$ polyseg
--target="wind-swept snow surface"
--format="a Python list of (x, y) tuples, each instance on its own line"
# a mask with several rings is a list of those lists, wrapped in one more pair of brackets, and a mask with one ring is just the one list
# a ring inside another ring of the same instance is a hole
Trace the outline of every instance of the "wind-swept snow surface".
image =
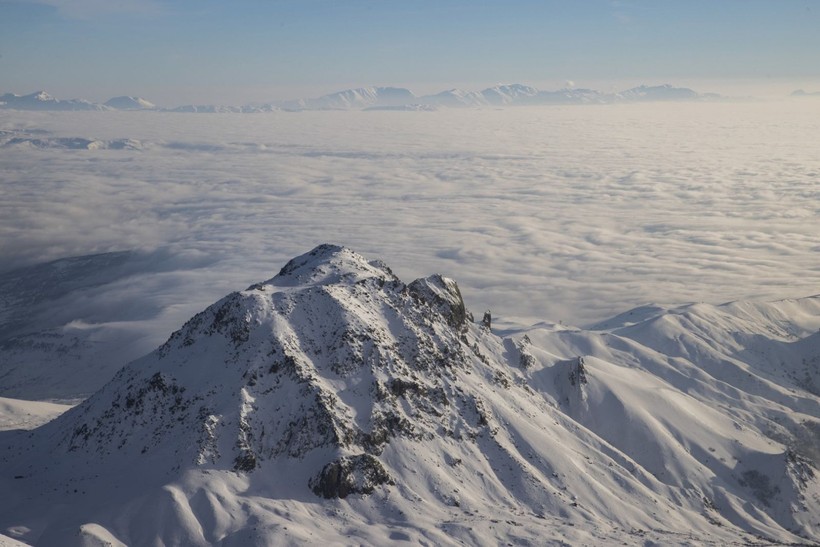
[(544, 325), (499, 336), (473, 320), (454, 281), (436, 274), (404, 285), (386, 265), (337, 246), (323, 245), (288, 262), (276, 277), (229, 295), (195, 316), (154, 352), (129, 364), (90, 399), (37, 430), (0, 433), (0, 533), (40, 545), (88, 544), (242, 545), (323, 543), (380, 545), (401, 541), (432, 545), (521, 543), (734, 544), (819, 541), (820, 485), (817, 474), (817, 430), (820, 402), (814, 388), (820, 306), (817, 297), (773, 304), (638, 310), (588, 332)]

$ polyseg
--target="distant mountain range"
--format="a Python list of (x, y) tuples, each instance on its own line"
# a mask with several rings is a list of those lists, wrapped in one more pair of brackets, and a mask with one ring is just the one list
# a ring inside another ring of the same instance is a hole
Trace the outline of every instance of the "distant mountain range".
[(688, 88), (669, 85), (647, 86), (643, 85), (616, 93), (605, 93), (590, 89), (574, 88), (547, 91), (521, 84), (493, 86), (481, 91), (452, 89), (429, 95), (418, 96), (408, 89), (393, 87), (367, 87), (343, 90), (318, 97), (268, 103), (261, 105), (230, 106), (222, 105), (185, 105), (169, 108), (162, 108), (143, 98), (131, 96), (114, 97), (102, 104), (80, 99), (57, 99), (43, 90), (23, 96), (10, 93), (0, 96), (0, 109), (62, 111), (156, 111), (198, 113), (248, 113), (278, 111), (331, 110), (388, 110), (427, 111), (442, 108), (472, 108), (526, 105), (575, 104), (671, 101), (706, 101), (722, 99), (720, 95), (712, 93), (700, 93)]
[(490, 107), (528, 105), (609, 103), (651, 101), (700, 101), (721, 99), (719, 95), (710, 93), (702, 94), (688, 88), (674, 87), (668, 84), (656, 86), (641, 86), (616, 93), (605, 93), (590, 89), (576, 88), (567, 88), (555, 91), (547, 91), (521, 84), (495, 86), (479, 91), (452, 89), (429, 95), (417, 96), (407, 89), (390, 87), (371, 87), (346, 90), (311, 99), (284, 102), (277, 105), (284, 110), (348, 110), (396, 108), (409, 109), (414, 105), (416, 110), (445, 107)]

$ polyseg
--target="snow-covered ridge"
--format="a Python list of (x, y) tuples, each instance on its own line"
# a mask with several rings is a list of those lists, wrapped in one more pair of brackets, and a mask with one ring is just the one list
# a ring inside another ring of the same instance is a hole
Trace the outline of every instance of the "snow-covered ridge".
[(275, 277), (228, 295), (191, 319), (157, 350), (129, 364), (89, 400), (35, 431), (0, 433), (0, 532), (40, 545), (65, 544), (68, 537), (135, 545), (279, 544), (355, 542), (376, 545), (400, 540), (438, 544), (499, 544), (514, 536), (523, 542), (692, 543), (817, 542), (820, 537), (819, 457), (820, 399), (814, 391), (819, 357), (820, 297), (769, 304), (648, 308), (620, 316), (589, 331), (542, 325), (498, 336), (483, 322), (475, 324), (454, 281), (437, 274), (405, 285), (386, 265), (339, 246), (322, 245), (288, 262)]
[(556, 91), (546, 91), (521, 84), (497, 85), (480, 91), (452, 89), (429, 95), (417, 96), (407, 89), (374, 87), (346, 90), (316, 98), (282, 103), (281, 108), (288, 110), (350, 110), (399, 107), (413, 104), (432, 107), (478, 107), (553, 104), (577, 104), (649, 101), (712, 100), (719, 98), (716, 94), (700, 94), (690, 89), (675, 87), (670, 85), (642, 86), (612, 94), (602, 93), (594, 90), (569, 88)]
[(290, 111), (313, 110), (402, 110), (409, 111), (428, 110), (440, 107), (479, 107), (552, 104), (577, 104), (652, 101), (693, 101), (716, 100), (722, 97), (712, 93), (702, 94), (687, 88), (672, 86), (668, 84), (653, 86), (644, 85), (616, 93), (604, 93), (589, 89), (567, 88), (555, 91), (548, 91), (521, 84), (509, 84), (495, 86), (479, 91), (451, 89), (434, 94), (418, 96), (406, 88), (374, 86), (343, 90), (318, 97), (241, 106), (207, 104), (203, 105), (184, 105), (162, 109), (144, 98), (129, 96), (113, 97), (102, 105), (79, 99), (59, 100), (42, 91), (22, 96), (15, 95), (10, 93), (0, 96), (0, 109), (35, 110), (77, 110), (162, 111), (184, 113), (254, 113), (284, 110)]
[(39, 91), (26, 95), (17, 95), (9, 93), (0, 96), (0, 109), (4, 108), (20, 110), (53, 110), (60, 111), (91, 110), (98, 111), (108, 109), (103, 105), (96, 104), (82, 99), (56, 99), (44, 91)]

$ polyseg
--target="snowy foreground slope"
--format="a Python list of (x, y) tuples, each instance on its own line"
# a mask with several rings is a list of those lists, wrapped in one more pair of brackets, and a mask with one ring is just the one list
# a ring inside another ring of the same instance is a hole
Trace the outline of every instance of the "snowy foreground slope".
[(347, 249), (325, 244), (289, 262), (275, 278), (222, 299), (193, 318), (156, 351), (127, 365), (104, 388), (80, 405), (38, 429), (0, 432), (0, 534), (38, 545), (372, 544), (407, 542), (422, 544), (816, 544), (820, 539), (820, 398), (818, 392), (820, 297), (778, 303), (638, 309), (584, 332), (547, 324), (503, 335), (472, 321), (454, 281), (436, 275), (405, 285), (381, 262), (367, 260)]

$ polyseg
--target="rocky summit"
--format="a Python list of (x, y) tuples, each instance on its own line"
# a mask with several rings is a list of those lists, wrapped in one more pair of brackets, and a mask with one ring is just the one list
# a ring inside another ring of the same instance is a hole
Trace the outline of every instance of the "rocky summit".
[[(504, 543), (731, 544), (810, 543), (820, 541), (820, 481), (817, 474), (820, 403), (816, 393), (817, 335), (797, 321), (786, 334), (779, 313), (786, 309), (817, 318), (818, 298), (743, 311), (709, 308), (646, 311), (635, 323), (616, 319), (592, 332), (545, 325), (499, 337), (487, 321), (475, 323), (454, 280), (436, 274), (405, 285), (386, 265), (339, 246), (322, 245), (288, 262), (275, 277), (223, 298), (189, 320), (158, 349), (122, 368), (108, 384), (80, 405), (36, 430), (0, 432), (0, 532), (37, 545), (250, 545), (319, 543), (380, 545), (400, 541), (431, 545)], [(790, 348), (779, 367), (767, 366), (766, 352), (779, 345)]]

